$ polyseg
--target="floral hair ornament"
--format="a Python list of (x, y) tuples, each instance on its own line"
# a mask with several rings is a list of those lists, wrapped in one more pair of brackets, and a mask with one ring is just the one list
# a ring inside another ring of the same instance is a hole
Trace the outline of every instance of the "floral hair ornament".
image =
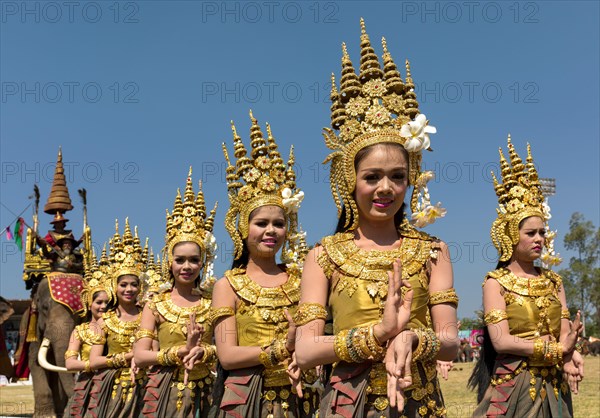
[(422, 175), (421, 164), (423, 150), (431, 151), (429, 135), (436, 133), (436, 129), (428, 124), (426, 116), (419, 113), (418, 104), (408, 61), (406, 61), (406, 81), (403, 81), (387, 47), (386, 39), (382, 38), (383, 54), (383, 70), (370, 42), (363, 19), (361, 17), (361, 46), (360, 73), (356, 74), (345, 45), (342, 43), (342, 73), (339, 92), (332, 73), (331, 108), (331, 125), (333, 129), (324, 128), (325, 145), (334, 151), (325, 159), (324, 163), (331, 162), (330, 177), (331, 191), (340, 217), (344, 206), (346, 210), (344, 227), (353, 230), (358, 226), (358, 209), (353, 197), (356, 181), (354, 163), (357, 152), (369, 146), (384, 143), (394, 143), (403, 146), (409, 153), (409, 183), (415, 185), (410, 202), (414, 226), (423, 227), (446, 214), (440, 203), (432, 207), (425, 181), (420, 187), (415, 186)]
[(212, 234), (215, 216), (218, 203), (216, 202), (214, 208), (210, 211), (210, 215), (206, 217), (206, 210), (204, 196), (200, 181), (197, 196), (194, 192), (192, 181), (192, 167), (190, 167), (183, 199), (178, 188), (172, 212), (166, 211), (166, 227), (165, 246), (163, 250), (163, 277), (169, 277), (168, 272), (173, 260), (173, 250), (176, 245), (183, 242), (192, 242), (197, 244), (200, 248), (203, 260), (203, 273), (200, 288), (210, 292), (215, 281), (214, 274), (214, 261), (217, 257), (217, 247), (216, 240)]
[(267, 135), (266, 141), (259, 125), (250, 110), (250, 117), (252, 124), (250, 131), (251, 152), (249, 157), (241, 138), (238, 133), (232, 120), (231, 124), (233, 133), (235, 165), (232, 165), (225, 143), (222, 147), (227, 164), (226, 173), (230, 206), (225, 218), (225, 226), (234, 243), (234, 259), (241, 258), (243, 247), (243, 240), (248, 237), (249, 227), (249, 217), (253, 210), (260, 207), (272, 205), (282, 208), (286, 214), (287, 224), (287, 236), (282, 251), (284, 262), (296, 262), (301, 264), (307, 251), (303, 233), (299, 232), (297, 215), (300, 204), (304, 197), (304, 193), (296, 188), (296, 177), (293, 167), (295, 161), (292, 146), (286, 166), (281, 157), (269, 124), (266, 125)]
[[(498, 180), (492, 171), (494, 186), (498, 199), (497, 217), (493, 224), (490, 232), (492, 241), (500, 256), (500, 261), (509, 261), (513, 252), (513, 247), (519, 243), (519, 225), (522, 220), (534, 216), (541, 218), (545, 223), (547, 229), (550, 216), (548, 205), (545, 200), (531, 153), (531, 147), (527, 143), (527, 157), (525, 165), (515, 149), (508, 134), (507, 145), (509, 153), (510, 164), (506, 159), (501, 148), (499, 149), (502, 184)], [(546, 259), (555, 264), (556, 260), (551, 240), (546, 242), (546, 246), (549, 246)]]

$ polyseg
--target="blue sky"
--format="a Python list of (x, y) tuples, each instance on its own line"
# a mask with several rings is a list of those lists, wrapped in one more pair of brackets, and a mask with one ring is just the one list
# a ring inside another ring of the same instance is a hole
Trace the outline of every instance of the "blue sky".
[[(433, 201), (441, 201), (448, 210), (447, 216), (425, 230), (448, 242), (453, 258), (456, 288), (461, 298), (459, 316), (471, 316), (481, 303), (480, 285), (486, 272), (494, 267), (497, 255), (488, 238), (497, 203), (489, 174), (498, 164), (497, 150), (510, 132), (518, 151), (524, 153), (527, 141), (531, 142), (540, 176), (557, 178), (557, 195), (551, 198), (551, 227), (559, 230), (557, 250), (568, 258), (561, 242), (573, 212), (578, 211), (599, 224), (599, 2), (542, 1), (538, 2), (201, 2), (197, 1), (67, 2), (1, 2), (0, 48), (1, 228), (30, 203), (34, 182), (40, 185), (43, 205), (49, 193), (58, 146), (62, 145), (74, 210), (67, 215), (75, 232), (81, 231), (81, 206), (76, 190), (84, 186), (88, 192), (88, 215), (97, 247), (113, 234), (115, 218), (130, 218), (157, 253), (163, 245), (166, 207), (170, 209), (178, 187), (184, 187), (189, 165), (194, 167), (194, 179), (202, 179), (208, 205), (220, 201), (215, 234), (221, 246), (215, 272), (221, 274), (231, 262), (232, 245), (222, 223), (228, 202), (220, 142), (231, 142), (230, 119), (235, 120), (240, 135), (249, 143), (249, 108), (261, 124), (270, 123), (281, 150), (295, 146), (299, 186), (307, 193), (299, 217), (311, 243), (332, 232), (335, 224), (335, 208), (329, 191), (327, 167), (320, 165), (327, 153), (320, 131), (329, 124), (329, 81), (332, 70), (339, 78), (342, 41), (346, 43), (356, 68), (359, 63), (359, 18), (364, 16), (374, 49), (381, 56), (380, 38), (385, 35), (390, 52), (399, 66), (409, 58), (421, 109), (439, 132), (431, 137), (434, 152), (424, 155), (425, 168), (435, 170), (437, 177), (430, 186)], [(11, 299), (29, 296), (21, 279), (23, 256), (2, 237), (0, 295)], [(48, 229), (51, 216), (41, 213), (42, 230)]]

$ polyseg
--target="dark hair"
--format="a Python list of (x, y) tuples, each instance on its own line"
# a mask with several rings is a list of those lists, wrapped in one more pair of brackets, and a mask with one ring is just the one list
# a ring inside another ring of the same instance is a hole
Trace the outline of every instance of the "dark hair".
[(247, 266), (249, 259), (249, 252), (246, 241), (247, 240), (243, 240), (242, 253), (238, 259), (234, 259), (232, 263), (232, 269), (239, 268), (243, 268)]
[[(409, 163), (409, 155), (405, 148), (401, 145), (396, 143), (381, 143), (368, 146), (360, 150), (356, 155), (354, 161), (354, 169), (357, 170), (359, 163), (371, 153), (376, 146), (392, 147), (396, 147), (400, 149), (407, 163)], [(342, 210), (336, 226), (335, 233), (343, 232), (347, 232), (347, 228), (344, 227), (347, 212), (349, 217), (349, 225), (352, 225), (354, 221), (354, 214), (345, 207), (347, 206), (342, 206)], [(404, 219), (404, 211), (406, 206), (404, 202), (401, 207), (395, 215), (394, 218), (394, 223), (397, 230)], [(408, 185), (410, 185), (409, 181)]]
[[(477, 396), (478, 404), (482, 400), (485, 393), (490, 384), (494, 365), (497, 353), (491, 341), (490, 335), (486, 325), (484, 325), (483, 332), (483, 341), (480, 348), (480, 354), (477, 362), (468, 381), (468, 388), (477, 391)], [(510, 264), (510, 261), (501, 261), (499, 260), (496, 266), (496, 269), (505, 268)]]
[(479, 357), (470, 377), (469, 376), (467, 387), (477, 391), (477, 402), (480, 403), (484, 397), (485, 393), (491, 382), (491, 378), (497, 353), (493, 346), (487, 327), (484, 326), (483, 331), (483, 342), (480, 348)]

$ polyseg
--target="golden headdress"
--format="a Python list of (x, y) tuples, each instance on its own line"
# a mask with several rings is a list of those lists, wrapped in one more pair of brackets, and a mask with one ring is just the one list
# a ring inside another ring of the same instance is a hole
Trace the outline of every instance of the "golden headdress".
[(101, 291), (106, 292), (110, 300), (113, 296), (112, 293), (110, 272), (108, 267), (109, 265), (105, 245), (100, 259), (100, 263), (98, 263), (95, 252), (91, 249), (92, 253), (91, 257), (83, 256), (84, 270), (84, 286), (81, 297), (83, 306), (83, 310), (81, 316), (85, 317), (87, 313), (91, 308), (94, 294)]
[[(523, 219), (534, 216), (541, 218), (546, 224), (550, 217), (549, 208), (545, 200), (531, 153), (531, 146), (527, 144), (527, 156), (525, 165), (515, 150), (509, 135), (507, 140), (510, 164), (506, 159), (501, 148), (499, 148), (502, 183), (499, 182), (492, 171), (492, 175), (499, 205), (497, 209), (498, 216), (491, 229), (491, 239), (500, 256), (500, 261), (507, 261), (512, 257), (513, 247), (519, 243), (519, 224)], [(552, 256), (556, 257), (552, 247), (553, 233), (546, 240), (546, 250), (551, 248)], [(558, 264), (554, 261), (549, 264)]]
[(129, 225), (128, 218), (126, 218), (124, 232), (121, 237), (119, 230), (118, 220), (115, 221), (115, 233), (110, 241), (110, 252), (109, 259), (112, 282), (112, 290), (116, 295), (117, 282), (118, 278), (124, 275), (132, 275), (138, 278), (145, 269), (146, 261), (143, 256), (143, 250), (137, 237), (137, 228), (135, 238), (132, 233)]
[(305, 193), (296, 188), (296, 176), (293, 168), (294, 162), (293, 146), (286, 165), (281, 157), (269, 124), (266, 125), (267, 133), (266, 141), (259, 125), (250, 110), (250, 117), (252, 124), (250, 131), (251, 149), (250, 157), (238, 133), (232, 120), (231, 124), (233, 133), (235, 166), (231, 164), (226, 145), (222, 145), (225, 158), (227, 163), (226, 178), (228, 185), (230, 207), (225, 218), (225, 225), (234, 243), (234, 259), (238, 259), (242, 255), (243, 245), (243, 240), (248, 237), (249, 228), (248, 223), (251, 212), (258, 207), (270, 205), (278, 206), (285, 211), (288, 224), (286, 240), (282, 254), (285, 262), (291, 261), (295, 256), (297, 261), (302, 262), (303, 256), (298, 251), (302, 252), (305, 248), (303, 233), (298, 231), (297, 211)]
[(146, 295), (151, 293), (154, 294), (160, 293), (171, 288), (171, 283), (161, 274), (162, 270), (162, 265), (160, 256), (155, 256), (153, 252), (149, 252), (146, 270), (142, 273), (141, 277), (143, 285), (143, 289), (144, 299), (146, 299)]
[(166, 211), (166, 228), (165, 245), (163, 257), (163, 267), (164, 277), (168, 277), (165, 272), (172, 264), (172, 256), (175, 245), (182, 242), (193, 242), (199, 246), (203, 255), (203, 281), (213, 277), (213, 263), (216, 258), (217, 244), (212, 233), (217, 206), (217, 202), (207, 218), (204, 196), (201, 183), (197, 195), (195, 195), (192, 182), (192, 168), (190, 167), (183, 199), (178, 188), (172, 212)]
[(426, 184), (433, 176), (433, 172), (421, 172), (422, 150), (430, 150), (429, 134), (437, 132), (434, 127), (429, 126), (425, 115), (419, 113), (409, 62), (406, 60), (406, 82), (402, 80), (399, 72), (388, 50), (385, 38), (382, 39), (383, 52), (383, 70), (370, 42), (363, 19), (361, 17), (361, 46), (360, 74), (356, 73), (347, 51), (345, 42), (342, 46), (342, 72), (339, 92), (332, 73), (331, 108), (331, 125), (333, 129), (324, 128), (325, 145), (334, 151), (325, 159), (324, 163), (331, 161), (330, 178), (331, 189), (338, 211), (338, 218), (342, 213), (342, 207), (346, 207), (345, 228), (354, 229), (358, 226), (358, 211), (353, 195), (356, 182), (354, 163), (356, 154), (366, 147), (381, 143), (395, 143), (403, 146), (409, 152), (409, 183), (415, 186), (411, 200), (411, 206), (413, 222), (416, 226), (421, 227), (433, 222), (436, 218), (444, 216), (446, 211), (439, 205), (431, 206)]

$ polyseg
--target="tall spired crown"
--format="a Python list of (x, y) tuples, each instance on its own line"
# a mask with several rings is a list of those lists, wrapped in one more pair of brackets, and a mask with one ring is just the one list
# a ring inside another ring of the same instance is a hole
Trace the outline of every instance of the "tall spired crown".
[(330, 179), (331, 189), (338, 211), (338, 216), (342, 215), (342, 207), (346, 208), (345, 226), (349, 229), (355, 229), (358, 225), (358, 210), (352, 196), (356, 182), (354, 160), (358, 152), (368, 146), (383, 143), (394, 143), (402, 146), (409, 152), (409, 183), (415, 186), (411, 201), (412, 217), (416, 226), (423, 226), (446, 214), (444, 209), (430, 204), (426, 183), (432, 176), (431, 172), (422, 173), (421, 168), (422, 150), (430, 150), (429, 134), (437, 131), (429, 125), (426, 117), (420, 113), (408, 60), (406, 62), (406, 78), (404, 82), (388, 49), (386, 39), (382, 38), (383, 58), (383, 68), (371, 44), (363, 19), (361, 17), (360, 55), (360, 72), (356, 72), (344, 42), (342, 46), (342, 68), (339, 89), (332, 73), (331, 106), (331, 128), (324, 128), (325, 145), (334, 151), (326, 158), (325, 163), (331, 161)]
[(497, 218), (494, 222), (491, 231), (492, 241), (499, 253), (501, 261), (508, 261), (512, 255), (513, 248), (519, 241), (519, 224), (523, 219), (533, 216), (539, 217), (546, 222), (549, 218), (549, 209), (545, 201), (531, 153), (531, 146), (527, 144), (527, 157), (525, 165), (517, 153), (509, 135), (507, 141), (508, 152), (510, 163), (506, 158), (501, 148), (499, 148), (500, 160), (501, 183), (492, 172), (494, 187), (498, 199)]
[[(123, 235), (120, 234), (118, 220), (115, 220), (115, 233), (109, 242), (110, 250), (108, 261), (110, 267), (107, 272), (111, 280), (113, 298), (116, 293), (118, 278), (125, 275), (131, 275), (139, 278), (141, 274), (145, 269), (148, 260), (144, 256), (144, 251), (141, 246), (139, 238), (137, 238), (137, 227), (135, 237), (132, 233), (128, 219), (126, 217)], [(100, 266), (103, 266), (101, 261)]]
[[(234, 258), (237, 259), (241, 256), (243, 248), (243, 240), (247, 238), (249, 228), (248, 223), (251, 212), (258, 207), (272, 205), (284, 209), (288, 222), (288, 239), (285, 245), (293, 246), (290, 240), (298, 236), (297, 211), (305, 193), (296, 189), (296, 177), (293, 167), (295, 161), (292, 147), (286, 165), (281, 157), (269, 124), (266, 125), (267, 133), (267, 141), (258, 123), (250, 110), (251, 127), (250, 132), (250, 140), (251, 148), (250, 157), (232, 121), (231, 123), (233, 134), (235, 165), (232, 164), (226, 147), (223, 143), (223, 151), (227, 163), (226, 178), (228, 185), (230, 207), (226, 215), (225, 226), (233, 240), (235, 249)], [(284, 254), (287, 247), (284, 246)]]
[(73, 209), (65, 177), (62, 159), (62, 151), (59, 147), (57, 161), (54, 174), (53, 182), (49, 196), (44, 208), (44, 213), (55, 215), (59, 213), (63, 214), (68, 211)]
[(163, 271), (170, 268), (173, 258), (173, 249), (178, 243), (187, 242), (196, 243), (200, 248), (203, 256), (204, 274), (205, 278), (212, 278), (212, 264), (216, 256), (216, 241), (212, 234), (217, 206), (217, 202), (207, 217), (204, 195), (201, 182), (197, 194), (195, 194), (192, 179), (192, 168), (190, 166), (183, 198), (178, 188), (172, 212), (166, 211), (166, 226), (165, 245), (163, 257)]

